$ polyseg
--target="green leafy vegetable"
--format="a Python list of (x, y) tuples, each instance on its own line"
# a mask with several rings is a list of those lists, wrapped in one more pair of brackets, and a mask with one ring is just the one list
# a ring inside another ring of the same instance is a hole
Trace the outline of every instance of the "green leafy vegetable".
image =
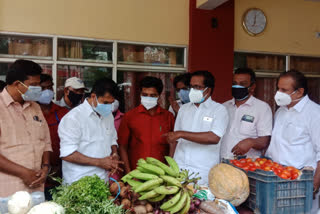
[(120, 207), (116, 205), (111, 201), (107, 199), (111, 194), (107, 186), (102, 179), (95, 175), (93, 176), (86, 176), (75, 182), (70, 185), (62, 185), (56, 188), (53, 192), (53, 201), (59, 204), (65, 208), (66, 214), (86, 214), (90, 213), (101, 214), (105, 214), (109, 213), (116, 214), (122, 214), (126, 211)]

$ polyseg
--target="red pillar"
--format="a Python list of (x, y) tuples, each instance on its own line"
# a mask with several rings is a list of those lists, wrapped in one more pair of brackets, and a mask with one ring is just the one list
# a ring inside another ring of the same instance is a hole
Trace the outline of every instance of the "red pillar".
[[(234, 0), (230, 0), (218, 7), (212, 10), (202, 10), (196, 8), (196, 0), (190, 0), (189, 23), (189, 59), (188, 61), (189, 73), (198, 70), (207, 70), (215, 76), (216, 80), (216, 85), (213, 97), (214, 101), (223, 102), (231, 98), (231, 88), (233, 67), (234, 51)], [(217, 28), (212, 28), (211, 19), (216, 18), (218, 22)]]

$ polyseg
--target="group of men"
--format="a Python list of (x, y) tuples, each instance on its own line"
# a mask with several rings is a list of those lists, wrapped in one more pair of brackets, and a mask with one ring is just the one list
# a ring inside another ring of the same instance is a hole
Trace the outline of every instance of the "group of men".
[[(143, 78), (140, 82), (140, 105), (123, 115), (118, 109), (118, 88), (115, 82), (106, 78), (97, 80), (93, 86), (89, 96), (84, 99), (85, 87), (83, 81), (78, 78), (70, 78), (65, 82), (64, 96), (56, 104), (52, 101), (54, 96), (52, 76), (41, 73), (41, 67), (32, 61), (17, 60), (9, 69), (6, 79), (7, 86), (0, 95), (0, 199), (6, 199), (16, 191), (25, 190), (34, 193), (42, 192), (45, 182), (48, 190), (56, 185), (53, 180), (47, 179), (50, 168), (58, 175), (62, 176), (65, 183), (70, 184), (87, 175), (97, 175), (101, 178), (107, 180), (109, 176), (123, 172), (127, 173), (136, 168), (138, 158), (153, 157), (163, 161), (166, 154), (174, 157), (180, 167), (201, 174), (200, 185), (208, 185), (208, 173), (211, 167), (219, 163), (222, 158), (231, 159), (239, 155), (255, 158), (265, 154), (281, 164), (302, 168), (309, 165), (315, 169), (314, 180), (314, 190), (317, 195), (320, 184), (320, 145), (319, 141), (320, 107), (308, 98), (307, 80), (304, 75), (297, 71), (284, 72), (278, 77), (275, 101), (279, 107), (273, 120), (272, 111), (268, 104), (254, 97), (256, 82), (255, 74), (251, 69), (243, 68), (235, 70), (231, 88), (233, 98), (222, 105), (212, 100), (215, 84), (215, 77), (209, 71), (199, 71), (178, 76), (174, 79), (174, 84), (179, 100), (171, 99), (169, 111), (159, 106), (159, 98), (163, 90), (163, 84), (160, 79), (149, 76)], [(314, 200), (313, 210), (319, 209), (318, 200)], [(0, 201), (0, 211), (4, 208)], [(50, 198), (48, 191), (45, 198)]]

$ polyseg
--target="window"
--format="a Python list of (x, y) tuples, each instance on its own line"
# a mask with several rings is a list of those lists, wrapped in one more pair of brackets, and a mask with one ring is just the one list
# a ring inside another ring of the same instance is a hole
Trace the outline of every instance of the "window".
[[(64, 83), (67, 78), (76, 76), (84, 80), (86, 87), (91, 91), (94, 81), (102, 77), (107, 77), (112, 79), (120, 84), (122, 100), (119, 101), (123, 109), (128, 110), (138, 105), (140, 100), (138, 84), (139, 80), (146, 75), (150, 75), (158, 77), (163, 80), (164, 90), (160, 99), (161, 106), (165, 108), (169, 105), (167, 99), (170, 93), (173, 88), (172, 83), (173, 77), (179, 73), (186, 72), (186, 47), (182, 46), (159, 44), (150, 44), (130, 42), (93, 39), (89, 38), (73, 37), (50, 35), (24, 34), (16, 33), (0, 32), (0, 79), (4, 80), (9, 66), (12, 63), (17, 59), (29, 59), (39, 63), (42, 67), (45, 73), (51, 74), (55, 85), (54, 89), (56, 93), (55, 99), (58, 100), (63, 96)], [(125, 84), (130, 82), (131, 86)]]
[(291, 69), (295, 69), (300, 71), (304, 73), (308, 80), (308, 94), (311, 99), (316, 102), (320, 104), (320, 58), (312, 57), (295, 56), (291, 56), (261, 53), (251, 53), (235, 52), (234, 63), (234, 69), (241, 67), (247, 67), (252, 68), (255, 72), (257, 77), (257, 81), (255, 93), (255, 96), (260, 99), (263, 100), (269, 104), (274, 112), (277, 108), (274, 98), (277, 88), (276, 82), (278, 77), (281, 72)]

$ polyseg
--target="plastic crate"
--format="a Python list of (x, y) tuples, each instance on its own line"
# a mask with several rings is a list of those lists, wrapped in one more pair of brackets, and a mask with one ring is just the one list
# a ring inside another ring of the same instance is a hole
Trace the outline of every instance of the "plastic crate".
[[(294, 180), (286, 180), (281, 178), (276, 175), (271, 171), (265, 171), (258, 169), (254, 172), (250, 171), (246, 172), (249, 179), (250, 190), (250, 194), (246, 202), (249, 208), (250, 208), (257, 214), (305, 214), (310, 213), (312, 207), (313, 195), (313, 170), (302, 170), (302, 175), (298, 179)], [(226, 163), (230, 163), (229, 160), (223, 160), (222, 162)]]
[(249, 197), (247, 201), (249, 207), (257, 213), (266, 214), (303, 214), (310, 213), (312, 207), (313, 195), (313, 170), (303, 170), (301, 175), (299, 179), (295, 180), (288, 180), (282, 179), (273, 173), (274, 172), (259, 170), (259, 169), (253, 172), (249, 171), (247, 174), (249, 179), (250, 189), (250, 193)]

